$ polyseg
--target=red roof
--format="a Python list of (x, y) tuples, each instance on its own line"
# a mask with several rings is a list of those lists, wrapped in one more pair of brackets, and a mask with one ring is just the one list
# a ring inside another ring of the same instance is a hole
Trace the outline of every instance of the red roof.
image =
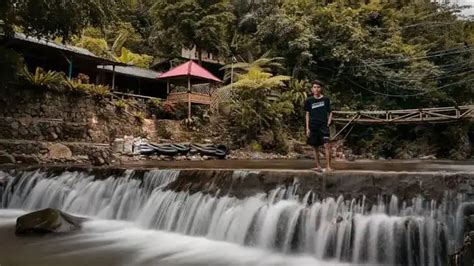
[(210, 81), (219, 82), (223, 82), (207, 70), (193, 61), (191, 60), (186, 62), (160, 75), (157, 79), (167, 79), (183, 77), (188, 77), (202, 79)]

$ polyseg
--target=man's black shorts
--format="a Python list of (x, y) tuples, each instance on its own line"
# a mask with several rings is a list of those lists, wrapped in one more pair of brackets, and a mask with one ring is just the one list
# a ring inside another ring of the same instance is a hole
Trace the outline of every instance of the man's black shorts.
[(322, 145), (330, 142), (330, 131), (328, 126), (324, 124), (322, 124), (309, 129), (310, 130), (310, 135), (308, 139), (307, 140), (307, 144), (316, 147), (322, 146)]

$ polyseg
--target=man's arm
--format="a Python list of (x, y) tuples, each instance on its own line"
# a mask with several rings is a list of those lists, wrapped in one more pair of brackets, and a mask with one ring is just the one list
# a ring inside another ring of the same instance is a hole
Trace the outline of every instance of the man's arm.
[(328, 116), (328, 126), (332, 124), (332, 119), (333, 115), (332, 111), (331, 111)]
[(327, 99), (328, 111), (328, 126), (332, 124), (332, 119), (333, 115), (332, 110), (331, 103), (329, 99)]
[(309, 123), (310, 119), (310, 113), (308, 112), (306, 112), (306, 133), (308, 137), (310, 133)]

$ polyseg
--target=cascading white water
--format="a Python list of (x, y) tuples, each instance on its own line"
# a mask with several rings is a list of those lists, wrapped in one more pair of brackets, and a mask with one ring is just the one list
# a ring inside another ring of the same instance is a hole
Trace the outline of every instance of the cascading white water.
[[(381, 197), (377, 204), (368, 205), (365, 200), (347, 200), (341, 197), (316, 200), (314, 194), (309, 191), (300, 202), (295, 193), (298, 189), (297, 185), (278, 188), (268, 194), (262, 194), (243, 199), (239, 199), (224, 195), (217, 197), (202, 193), (174, 192), (163, 188), (176, 179), (179, 172), (171, 170), (154, 170), (146, 173), (142, 180), (132, 178), (133, 172), (129, 171), (122, 177), (112, 177), (96, 181), (93, 176), (79, 172), (65, 172), (60, 175), (50, 176), (41, 172), (27, 172), (14, 176), (3, 173), (8, 180), (0, 202), (4, 208), (23, 209), (27, 210), (51, 207), (74, 213), (108, 219), (118, 219), (132, 221), (143, 227), (231, 242), (247, 246), (254, 246), (286, 253), (305, 254), (321, 259), (334, 259), (338, 261), (358, 263), (378, 263), (412, 265), (446, 265), (447, 255), (459, 241), (456, 234), (460, 229), (459, 209), (463, 200), (459, 195), (454, 202), (425, 202), (422, 197), (415, 198), (410, 202), (400, 202), (395, 195), (387, 202)], [(237, 171), (235, 175), (245, 174)]]
[(114, 265), (127, 266), (198, 266), (246, 265), (271, 266), (275, 265), (284, 266), (302, 265), (325, 266), (348, 265), (330, 261), (322, 261), (310, 256), (294, 256), (273, 252), (266, 250), (240, 246), (236, 244), (210, 240), (200, 237), (191, 237), (167, 232), (152, 230), (144, 230), (129, 222), (108, 220), (93, 220), (85, 222), (82, 229), (78, 232), (60, 237), (45, 237), (24, 239), (16, 237), (12, 233), (15, 226), (15, 218), (25, 213), (23, 212), (0, 209), (0, 265), (15, 266), (81, 266), (85, 265), (92, 266)]

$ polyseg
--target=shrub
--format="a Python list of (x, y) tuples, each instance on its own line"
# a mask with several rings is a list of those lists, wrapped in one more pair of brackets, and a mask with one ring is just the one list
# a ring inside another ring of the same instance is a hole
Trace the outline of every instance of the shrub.
[(161, 111), (158, 117), (172, 119), (170, 118), (174, 118), (176, 110), (174, 104), (170, 102), (164, 102), (161, 107)]
[(126, 109), (127, 105), (127, 103), (123, 100), (121, 99), (114, 102), (115, 107), (119, 110), (123, 110)]
[(136, 112), (133, 114), (135, 118), (136, 118), (139, 123), (143, 124), (145, 120), (145, 114), (142, 112)]
[(57, 91), (61, 91), (65, 86), (66, 79), (64, 73), (57, 72), (53, 71), (46, 71), (39, 67), (36, 69), (34, 74), (30, 72), (25, 66), (20, 73), (24, 80), (33, 86), (38, 87), (43, 87), (52, 90)]
[(179, 120), (186, 119), (188, 115), (188, 104), (184, 102), (179, 102), (174, 104), (174, 114), (172, 114), (174, 118)]
[(157, 98), (152, 99), (148, 100), (148, 104), (152, 107), (161, 107), (162, 104), (162, 100)]
[(88, 75), (81, 73), (79, 73), (76, 79), (82, 83), (87, 84), (90, 82), (90, 77)]
[(231, 132), (236, 142), (241, 145), (245, 145), (267, 130), (272, 130), (275, 128), (281, 128), (284, 121), (283, 118), (294, 111), (292, 101), (285, 99), (281, 93), (284, 86), (284, 81), (288, 80), (289, 76), (275, 76), (271, 73), (265, 72), (258, 68), (250, 68), (247, 73), (237, 75), (237, 81), (233, 84), (234, 96), (230, 105), (231, 111), (228, 116)]
[(263, 150), (263, 149), (262, 145), (255, 141), (254, 141), (250, 143), (249, 147), (252, 152), (262, 152)]
[(78, 79), (73, 79), (75, 80), (68, 81), (67, 84), (69, 88), (71, 91), (89, 95), (100, 98), (104, 98), (110, 94), (110, 89), (109, 87), (105, 85), (87, 84)]
[(169, 119), (180, 120), (187, 118), (187, 103), (174, 103), (166, 101), (164, 102), (160, 102), (159, 106), (151, 106), (159, 101), (155, 101), (154, 103), (149, 103), (151, 112), (155, 114), (157, 118), (165, 119)]
[(101, 98), (104, 98), (110, 95), (110, 89), (107, 85), (103, 85), (87, 84), (90, 85), (86, 88), (88, 88), (88, 93), (93, 96)]

